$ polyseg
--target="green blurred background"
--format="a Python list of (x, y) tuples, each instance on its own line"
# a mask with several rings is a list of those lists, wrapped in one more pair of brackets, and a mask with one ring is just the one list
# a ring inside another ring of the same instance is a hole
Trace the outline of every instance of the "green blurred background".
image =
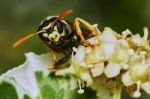
[(43, 46), (39, 38), (36, 36), (31, 39), (20, 46), (14, 49), (12, 48), (12, 44), (17, 40), (22, 37), (32, 32), (36, 31), (39, 24), (44, 17), (51, 15), (56, 15), (61, 12), (67, 9), (73, 9), (74, 13), (64, 18), (73, 22), (76, 17), (80, 17), (88, 21), (93, 24), (95, 23), (99, 24), (100, 31), (101, 29), (102, 31), (105, 26), (109, 26), (111, 27), (118, 32), (120, 32), (128, 28), (133, 32), (136, 33), (140, 33), (144, 32), (142, 30), (144, 26), (150, 27), (150, 0), (0, 0), (0, 56), (1, 54), (0, 61), (0, 74), (11, 68), (20, 64), (24, 62), (25, 58), (24, 53), (31, 51), (36, 53), (39, 54), (47, 52), (47, 49), (43, 47)]
[[(115, 31), (120, 32), (128, 28), (132, 31), (132, 32), (137, 33), (143, 34), (143, 27), (146, 26), (150, 29), (150, 0), (0, 0), (0, 57), (0, 74), (1, 74), (11, 68), (18, 65), (24, 63), (25, 59), (24, 53), (32, 51), (38, 54), (46, 53), (47, 49), (43, 47), (43, 46), (39, 38), (35, 36), (31, 39), (25, 43), (18, 47), (14, 49), (12, 48), (12, 44), (18, 39), (32, 32), (36, 31), (39, 24), (44, 17), (51, 15), (56, 15), (61, 12), (67, 9), (73, 9), (74, 13), (64, 18), (73, 22), (76, 17), (80, 17), (88, 21), (93, 24), (95, 23), (99, 24), (99, 27), (101, 31), (102, 31), (105, 26), (107, 26), (112, 27)], [(149, 98), (145, 94), (144, 99)]]

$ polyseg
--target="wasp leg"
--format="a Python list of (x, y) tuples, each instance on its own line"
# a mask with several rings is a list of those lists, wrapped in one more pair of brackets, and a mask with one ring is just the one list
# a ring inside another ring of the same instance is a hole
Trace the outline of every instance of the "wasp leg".
[(64, 56), (65, 57), (60, 58), (57, 62), (54, 63), (54, 65), (49, 67), (49, 69), (51, 72), (55, 72), (60, 69), (62, 69), (63, 66), (61, 65), (65, 65), (63, 64), (68, 65), (66, 64), (69, 59), (70, 59), (72, 50), (70, 49), (68, 49), (63, 52)]
[(87, 26), (87, 30), (88, 28), (91, 32), (93, 36), (97, 35), (98, 33), (95, 27), (94, 28), (91, 24), (84, 20), (80, 18), (76, 18), (75, 21), (74, 25), (77, 33), (80, 37), (83, 42), (88, 45), (90, 45), (90, 43), (86, 40), (82, 34), (81, 28), (79, 26), (81, 22), (86, 28)]
[(57, 62), (54, 63), (54, 66), (50, 66), (49, 69), (51, 72), (55, 72), (60, 69), (62, 68), (58, 68), (61, 66), (62, 67), (61, 65), (65, 64), (69, 59), (70, 59), (71, 55), (66, 55), (68, 56), (65, 56), (57, 61)]
[(54, 66), (57, 68), (61, 65), (65, 63), (70, 59), (71, 55), (68, 55), (62, 58), (56, 62), (55, 62)]
[(57, 57), (56, 53), (52, 48), (51, 49), (47, 43), (44, 43), (44, 45), (48, 50), (48, 51), (52, 53), (53, 59), (55, 63), (57, 59)]

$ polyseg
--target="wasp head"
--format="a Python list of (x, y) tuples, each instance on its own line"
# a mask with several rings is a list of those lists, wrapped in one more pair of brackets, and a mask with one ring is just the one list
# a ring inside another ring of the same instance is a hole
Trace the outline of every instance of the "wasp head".
[(70, 33), (71, 29), (70, 27), (64, 19), (63, 21), (63, 18), (64, 16), (69, 14), (72, 13), (72, 10), (67, 10), (61, 13), (57, 16), (50, 16), (45, 18), (41, 23), (39, 27), (37, 32), (32, 33), (26, 36), (25, 36), (14, 43), (13, 46), (14, 48), (26, 41), (35, 35), (39, 35), (39, 37), (43, 40), (48, 42), (49, 41), (56, 43), (62, 42), (64, 39), (65, 38), (67, 37), (68, 33)]
[(65, 20), (62, 19), (64, 18), (59, 18), (56, 16), (48, 16), (50, 17), (46, 17), (41, 23), (38, 29), (38, 31), (41, 31), (42, 29), (43, 33), (40, 33), (39, 36), (41, 39), (48, 42), (48, 41), (52, 42), (56, 42), (58, 43), (64, 41), (62, 40), (66, 38), (69, 33), (70, 35), (71, 29), (70, 27)]

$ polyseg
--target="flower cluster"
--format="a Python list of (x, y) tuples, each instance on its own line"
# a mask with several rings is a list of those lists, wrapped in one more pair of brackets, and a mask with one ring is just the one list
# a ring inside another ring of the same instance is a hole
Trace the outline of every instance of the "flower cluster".
[[(95, 79), (100, 79), (102, 75), (105, 80), (107, 85), (114, 86), (118, 85), (120, 87), (118, 88), (123, 88), (127, 90), (131, 96), (135, 97), (139, 97), (141, 96), (140, 89), (141, 89), (145, 90), (149, 95), (150, 93), (150, 49), (148, 37), (148, 29), (144, 27), (144, 36), (142, 37), (138, 34), (132, 34), (128, 29), (122, 32), (122, 34), (119, 34), (114, 31), (110, 28), (106, 27), (102, 33), (101, 34), (97, 28), (97, 30), (99, 34), (96, 36), (89, 39), (88, 40), (93, 46), (82, 46), (82, 45), (77, 48), (73, 48), (74, 53), (73, 51), (71, 62), (71, 66), (70, 67), (56, 72), (56, 75), (60, 75), (67, 74), (69, 73), (74, 75), (78, 78), (79, 86), (79, 93), (83, 93), (84, 91), (81, 87), (87, 86), (89, 87), (96, 83)], [(111, 83), (107, 82), (111, 81)], [(98, 88), (98, 83), (97, 86)]]

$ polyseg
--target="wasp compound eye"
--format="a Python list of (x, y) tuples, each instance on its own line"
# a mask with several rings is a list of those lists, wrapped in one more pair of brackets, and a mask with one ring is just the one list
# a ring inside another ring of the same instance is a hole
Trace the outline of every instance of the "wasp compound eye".
[(63, 23), (60, 21), (58, 21), (57, 24), (57, 29), (60, 34), (63, 33)]

